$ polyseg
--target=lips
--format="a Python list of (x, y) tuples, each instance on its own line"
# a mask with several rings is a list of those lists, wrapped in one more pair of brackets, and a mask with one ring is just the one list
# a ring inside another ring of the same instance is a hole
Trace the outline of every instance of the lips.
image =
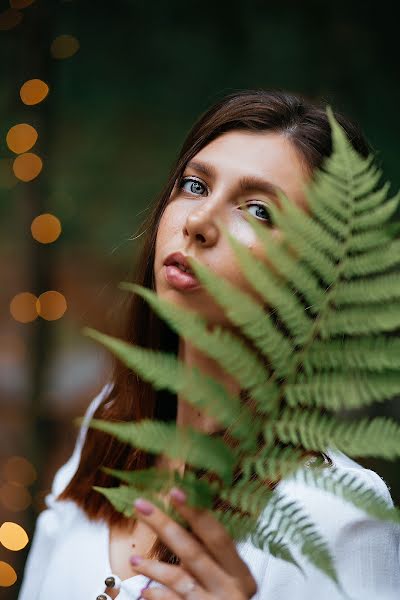
[(183, 272), (185, 270), (190, 272), (192, 275), (193, 273), (188, 262), (186, 258), (182, 253), (178, 252), (175, 253), (171, 254), (166, 258), (166, 259), (164, 263), (166, 266), (174, 265), (172, 266), (183, 267)]
[(191, 270), (187, 259), (182, 253), (178, 252), (169, 255), (164, 262), (165, 268), (165, 277), (167, 282), (176, 289), (181, 290), (187, 290), (196, 288), (200, 286), (199, 282)]

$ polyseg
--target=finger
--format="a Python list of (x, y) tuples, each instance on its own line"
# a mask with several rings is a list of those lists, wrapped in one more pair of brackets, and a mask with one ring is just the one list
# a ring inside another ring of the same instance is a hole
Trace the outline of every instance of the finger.
[(147, 559), (137, 556), (131, 556), (130, 561), (137, 571), (151, 579), (160, 583), (176, 593), (179, 597), (188, 598), (195, 597), (194, 592), (196, 592), (196, 598), (204, 598), (208, 597), (204, 590), (182, 566), (173, 565), (160, 561)]
[(214, 517), (210, 511), (189, 506), (186, 503), (185, 492), (176, 488), (172, 488), (170, 492), (170, 496), (175, 507), (188, 523), (192, 530), (201, 541), (224, 571), (232, 575), (240, 584), (243, 590), (249, 593), (255, 594), (256, 590), (256, 583), (250, 570), (237, 551), (236, 545), (224, 526)]
[(137, 499), (134, 504), (138, 518), (148, 524), (162, 541), (179, 557), (183, 565), (195, 578), (203, 588), (209, 591), (217, 592), (232, 587), (233, 583), (233, 579), (218, 566), (208, 553), (205, 548), (194, 536), (157, 507), (151, 503), (142, 499)]

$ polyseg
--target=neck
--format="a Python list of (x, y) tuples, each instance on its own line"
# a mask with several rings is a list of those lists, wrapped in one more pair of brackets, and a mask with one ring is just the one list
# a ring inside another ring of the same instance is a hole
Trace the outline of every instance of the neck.
[[(178, 358), (189, 367), (196, 367), (205, 374), (224, 385), (228, 392), (234, 395), (240, 393), (240, 386), (233, 378), (223, 371), (219, 364), (212, 359), (202, 353), (188, 342), (180, 338), (179, 345)], [(183, 426), (188, 425), (200, 431), (211, 433), (215, 432), (221, 429), (221, 425), (213, 418), (205, 414), (197, 408), (192, 405), (181, 394), (177, 394), (177, 416), (176, 421), (177, 425)], [(159, 457), (156, 464), (160, 467), (168, 469), (177, 470), (182, 476), (185, 469), (185, 463), (180, 459), (173, 460), (163, 455)]]
[[(206, 355), (201, 352), (187, 341), (180, 338), (179, 347), (178, 358), (189, 367), (196, 367), (203, 373), (211, 377), (223, 385), (230, 394), (238, 394), (240, 389), (236, 381), (222, 369), (218, 363)], [(192, 406), (181, 394), (177, 394), (177, 425), (190, 425), (199, 430), (211, 433), (217, 431), (222, 427), (215, 419), (205, 414), (196, 407)]]

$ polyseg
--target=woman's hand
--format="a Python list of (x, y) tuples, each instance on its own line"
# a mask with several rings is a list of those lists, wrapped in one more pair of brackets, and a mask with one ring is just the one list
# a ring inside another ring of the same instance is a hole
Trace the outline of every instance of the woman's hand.
[(257, 591), (256, 583), (248, 567), (239, 556), (234, 542), (225, 529), (212, 515), (210, 511), (190, 507), (185, 504), (185, 493), (174, 488), (170, 492), (170, 497), (174, 506), (191, 527), (197, 538), (152, 504), (139, 498), (135, 503), (137, 517), (151, 527), (158, 536), (180, 559), (180, 565), (173, 565), (161, 561), (132, 557), (131, 562), (136, 571), (164, 585), (166, 588), (148, 588), (142, 591), (142, 597), (148, 600), (232, 600), (249, 600)]

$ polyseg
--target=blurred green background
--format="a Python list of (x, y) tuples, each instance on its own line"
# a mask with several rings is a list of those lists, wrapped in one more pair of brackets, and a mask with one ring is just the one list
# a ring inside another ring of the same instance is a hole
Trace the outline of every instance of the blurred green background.
[[(81, 414), (109, 376), (109, 358), (80, 332), (85, 324), (107, 332), (118, 311), (121, 293), (116, 286), (131, 274), (141, 239), (136, 239), (137, 230), (165, 181), (169, 168), (194, 120), (214, 102), (229, 92), (244, 88), (279, 88), (321, 99), (358, 121), (381, 161), (386, 177), (397, 191), (400, 181), (398, 158), (400, 87), (398, 73), (398, 27), (391, 2), (295, 1), (157, 1), (114, 0), (110, 2), (14, 0), (0, 3), (0, 42), (1, 64), (0, 91), (1, 130), (0, 141), (0, 413), (0, 522), (11, 521), (23, 526), (31, 538), (37, 512), (43, 509), (43, 497), (48, 491), (55, 471), (70, 453), (76, 438), (72, 417)], [(43, 160), (43, 171), (29, 182), (17, 180), (11, 167), (15, 156), (5, 141), (11, 126), (27, 122), (40, 134), (32, 150)], [(10, 310), (14, 297), (25, 291), (38, 296), (49, 290), (56, 290), (66, 299), (67, 309), (60, 317), (36, 318), (21, 323)], [(3, 598), (16, 598), (29, 545), (17, 552), (0, 545), (0, 559), (13, 567), (19, 579), (11, 586), (0, 583)], [(51, 213), (61, 221), (61, 235), (52, 243), (39, 243), (31, 233), (32, 220), (44, 213)], [(390, 487), (396, 504), (400, 501), (399, 463), (360, 459), (361, 463), (378, 471)], [(21, 85), (35, 77), (49, 84), (49, 95), (39, 104), (25, 105), (20, 98)], [(393, 401), (371, 408), (369, 415), (399, 416), (399, 404)]]

